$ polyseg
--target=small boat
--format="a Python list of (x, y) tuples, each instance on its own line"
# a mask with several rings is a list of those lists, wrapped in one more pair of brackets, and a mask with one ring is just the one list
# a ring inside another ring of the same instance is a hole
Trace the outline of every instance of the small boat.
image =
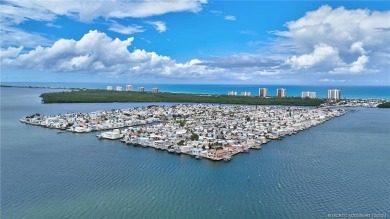
[(172, 148), (171, 148), (169, 149), (168, 150), (169, 153), (174, 153), (176, 151)]
[(226, 156), (222, 159), (225, 161), (226, 161), (226, 162), (231, 160), (231, 157), (230, 156)]
[(255, 149), (259, 149), (258, 150), (262, 148), (262, 146), (260, 145), (256, 145), (251, 148)]

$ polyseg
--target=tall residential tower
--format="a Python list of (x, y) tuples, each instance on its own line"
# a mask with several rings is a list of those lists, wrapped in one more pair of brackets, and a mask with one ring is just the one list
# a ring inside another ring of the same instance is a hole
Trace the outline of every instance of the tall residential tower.
[(341, 96), (341, 91), (336, 89), (332, 89), (328, 90), (328, 99), (335, 100), (339, 100)]
[(286, 89), (282, 88), (278, 89), (277, 88), (276, 95), (277, 93), (277, 97), (286, 97)]
[(263, 97), (263, 98), (267, 97), (268, 94), (267, 89), (268, 88), (259, 88), (259, 97)]
[(302, 92), (302, 93), (301, 97), (304, 98), (316, 98), (316, 92), (312, 92), (308, 91), (306, 92)]

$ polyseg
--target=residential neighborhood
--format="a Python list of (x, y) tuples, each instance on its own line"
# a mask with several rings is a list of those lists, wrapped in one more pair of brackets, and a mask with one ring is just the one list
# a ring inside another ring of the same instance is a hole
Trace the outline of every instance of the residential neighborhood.
[(127, 144), (136, 146), (151, 147), (161, 150), (166, 150), (171, 153), (191, 155), (198, 159), (203, 158), (229, 161), (236, 153), (247, 152), (251, 149), (261, 149), (262, 145), (272, 140), (277, 140), (322, 123), (336, 116), (343, 115), (346, 111), (342, 109), (262, 106), (232, 105), (185, 104), (170, 106), (151, 106), (138, 108), (106, 111), (100, 111), (89, 113), (74, 113), (52, 116), (44, 116), (37, 114), (23, 118), (19, 121), (29, 124), (79, 133), (106, 130), (113, 130), (97, 134), (98, 139), (109, 139), (114, 140), (119, 139)]

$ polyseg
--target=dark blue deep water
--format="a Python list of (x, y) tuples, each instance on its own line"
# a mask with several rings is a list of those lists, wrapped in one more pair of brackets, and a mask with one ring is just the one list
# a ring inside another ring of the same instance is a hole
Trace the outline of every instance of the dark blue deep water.
[(22, 116), (38, 113), (49, 115), (70, 112), (87, 112), (105, 109), (126, 108), (150, 104), (40, 104), (39, 94), (51, 90), (19, 88), (1, 88), (1, 218), (270, 218), (329, 218), (327, 214), (348, 214), (359, 213), (363, 214), (386, 213), (389, 218), (390, 194), (390, 109), (357, 108), (341, 117), (335, 118), (323, 124), (278, 141), (268, 143), (261, 150), (235, 156), (232, 161), (228, 163), (194, 159), (184, 155), (174, 155), (166, 152), (125, 145), (117, 141), (99, 140), (95, 137), (96, 133), (82, 134), (65, 133), (59, 134), (54, 130), (22, 124), (17, 120)]

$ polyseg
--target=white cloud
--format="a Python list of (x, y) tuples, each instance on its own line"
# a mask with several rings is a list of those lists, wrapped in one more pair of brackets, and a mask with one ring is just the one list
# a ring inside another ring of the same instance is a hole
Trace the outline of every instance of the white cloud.
[(234, 16), (232, 15), (228, 15), (224, 17), (225, 20), (236, 21), (237, 18)]
[(350, 47), (350, 52), (353, 53), (357, 52), (361, 54), (365, 54), (366, 52), (363, 47), (363, 43), (359, 41), (360, 42), (354, 42)]
[(359, 57), (358, 58), (355, 62), (354, 61), (351, 65), (349, 70), (352, 72), (357, 72), (355, 73), (362, 72), (364, 69), (365, 71), (365, 65), (368, 63), (369, 59), (367, 56), (363, 55)]
[(293, 56), (289, 58), (286, 60), (286, 64), (291, 65), (293, 68), (298, 69), (307, 69), (316, 66), (321, 65), (332, 66), (336, 66), (340, 64), (341, 62), (339, 55), (338, 49), (327, 45), (325, 44), (318, 44), (320, 45), (316, 45), (313, 52), (309, 54), (304, 54), (300, 56)]
[(0, 19), (2, 23), (5, 22), (9, 24), (18, 24), (23, 22), (29, 19), (39, 21), (50, 21), (56, 19), (56, 14), (44, 8), (42, 8), (38, 5), (32, 3), (32, 1), (4, 1), (0, 2), (1, 8)]
[(23, 46), (19, 46), (21, 47), (9, 47), (6, 49), (0, 49), (0, 59), (10, 58), (14, 58), (18, 56), (23, 49)]
[(326, 78), (328, 79), (320, 79), (319, 82), (334, 83), (336, 82), (343, 83), (347, 81), (343, 79), (339, 80), (335, 79), (330, 79)]
[(128, 35), (135, 33), (138, 33), (146, 31), (144, 30), (142, 26), (136, 25), (124, 26), (119, 24), (115, 22), (109, 27), (110, 32), (111, 31), (112, 31), (123, 34)]
[(348, 10), (342, 7), (333, 9), (329, 6), (321, 6), (318, 10), (307, 12), (305, 16), (295, 21), (291, 21), (286, 24), (288, 31), (284, 31), (274, 32), (278, 35), (286, 37), (292, 40), (298, 48), (305, 52), (320, 42), (330, 45), (337, 46), (342, 52), (349, 50), (351, 43), (360, 42), (369, 47), (385, 46), (389, 49), (388, 42), (389, 32), (383, 30), (390, 27), (390, 23), (388, 22), (390, 15), (389, 11), (382, 12), (358, 9), (356, 10)]
[[(308, 12), (302, 17), (297, 20), (286, 23), (287, 31), (275, 31), (274, 34), (281, 37), (277, 42), (282, 49), (289, 48), (295, 55), (288, 57), (286, 62), (296, 69), (309, 69), (316, 66), (316, 72), (324, 72), (344, 74), (352, 74), (364, 72), (370, 72), (385, 71), (390, 68), (388, 61), (383, 60), (390, 52), (390, 46), (389, 42), (390, 36), (390, 11), (372, 11), (365, 9), (348, 10), (343, 7), (333, 9), (329, 6), (322, 6), (317, 10)], [(375, 57), (375, 59), (369, 59), (369, 57)], [(319, 66), (322, 62), (325, 65)], [(319, 45), (328, 45), (326, 47)]]
[(61, 39), (57, 41), (49, 47), (45, 47), (39, 46), (32, 50), (26, 53), (20, 53), (23, 48), (15, 48), (11, 47), (6, 50), (2, 51), (1, 65), (9, 67), (14, 67), (26, 69), (37, 69), (61, 72), (73, 72), (77, 71), (91, 73), (92, 72), (109, 75), (152, 75), (156, 77), (162, 77), (179, 78), (183, 77), (190, 78), (214, 78), (216, 73), (225, 71), (220, 68), (211, 68), (202, 64), (202, 60), (194, 59), (184, 63), (179, 63), (167, 56), (163, 56), (153, 52), (137, 49), (132, 52), (128, 50), (134, 39), (133, 37), (123, 40), (111, 38), (104, 33), (93, 30), (86, 34), (78, 41), (71, 39)]
[(364, 71), (370, 72), (374, 70), (370, 70), (366, 69), (366, 66), (369, 61), (369, 57), (365, 55), (364, 55), (357, 57), (357, 60), (348, 65), (341, 67), (337, 68), (333, 71), (332, 71), (329, 73), (336, 74), (355, 74), (360, 73)]
[(167, 30), (166, 23), (161, 21), (147, 21), (146, 23), (150, 24), (160, 33), (165, 32)]
[(257, 73), (262, 76), (269, 76), (278, 75), (282, 72), (279, 70), (260, 70), (262, 71), (258, 71)]
[(136, 1), (126, 0), (115, 0), (108, 2), (104, 0), (86, 1), (74, 1), (70, 2), (66, 1), (43, 1), (35, 0), (27, 1), (10, 0), (1, 3), (2, 7), (1, 19), (6, 18), (13, 23), (18, 24), (28, 19), (43, 21), (52, 21), (58, 16), (67, 16), (85, 22), (89, 22), (98, 17), (109, 18), (127, 18), (125, 17), (142, 18), (173, 12), (181, 12), (185, 11), (197, 13), (202, 9), (202, 4), (206, 4), (208, 1), (200, 0), (161, 0), (157, 1), (141, 0)]
[(1, 45), (2, 47), (17, 46), (17, 47), (22, 46), (26, 48), (31, 48), (40, 45), (46, 46), (52, 43), (52, 41), (48, 39), (44, 36), (40, 34), (32, 32), (28, 32), (19, 28), (12, 27), (5, 25), (0, 25)]
[(56, 25), (52, 23), (46, 23), (47, 28), (48, 27), (61, 28), (63, 27), (60, 25)]

